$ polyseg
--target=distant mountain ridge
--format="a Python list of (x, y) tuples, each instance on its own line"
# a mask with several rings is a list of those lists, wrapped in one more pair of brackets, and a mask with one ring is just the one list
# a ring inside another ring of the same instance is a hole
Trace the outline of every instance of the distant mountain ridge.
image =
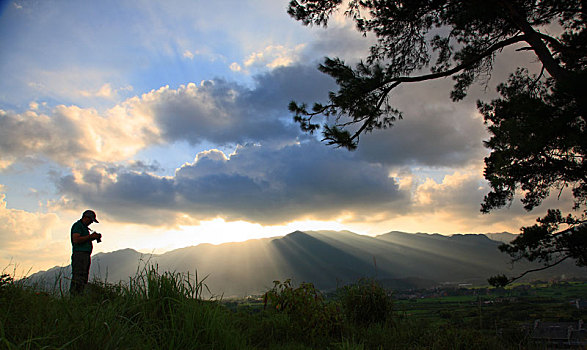
[(498, 241), (504, 243), (508, 243), (515, 239), (517, 235), (507, 232), (501, 232), (499, 233), (486, 233), (485, 235), (489, 238), (493, 240)]
[[(262, 292), (272, 287), (272, 281), (290, 278), (296, 283), (311, 282), (319, 289), (330, 290), (363, 277), (374, 277), (391, 288), (400, 289), (432, 287), (441, 283), (463, 283), (484, 284), (489, 276), (499, 273), (515, 274), (533, 266), (527, 263), (516, 264), (512, 271), (508, 257), (497, 249), (502, 240), (509, 237), (505, 233), (485, 235), (481, 234), (460, 234), (445, 236), (439, 234), (409, 233), (394, 231), (374, 237), (356, 234), (349, 231), (295, 231), (283, 237), (251, 240), (243, 242), (216, 245), (206, 244), (183, 248), (157, 255), (143, 254), (131, 249), (124, 249), (109, 253), (100, 253), (93, 256), (91, 275), (110, 282), (126, 281), (147, 264), (157, 265), (160, 271), (189, 272), (192, 276), (197, 272), (199, 280), (206, 276), (205, 282), (213, 294), (218, 295), (242, 297)], [(530, 278), (576, 277), (587, 277), (587, 272), (569, 263), (530, 276)], [(67, 266), (54, 268), (31, 275), (30, 280), (52, 282), (59, 278), (69, 278), (71, 268)]]

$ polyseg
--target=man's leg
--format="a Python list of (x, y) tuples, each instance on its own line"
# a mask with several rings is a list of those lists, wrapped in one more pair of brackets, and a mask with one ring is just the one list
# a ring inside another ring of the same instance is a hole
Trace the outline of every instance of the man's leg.
[(74, 252), (72, 255), (72, 276), (70, 288), (70, 294), (77, 295), (82, 293), (88, 281), (89, 276), (89, 272), (91, 260), (89, 252)]

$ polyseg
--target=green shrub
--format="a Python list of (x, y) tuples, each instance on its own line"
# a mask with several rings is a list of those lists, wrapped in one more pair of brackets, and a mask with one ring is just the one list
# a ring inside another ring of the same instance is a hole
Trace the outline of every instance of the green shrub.
[(302, 283), (296, 288), (292, 287), (291, 280), (288, 279), (282, 283), (279, 281), (274, 281), (274, 287), (264, 294), (264, 304), (266, 308), (289, 315), (293, 327), (300, 331), (302, 336), (309, 336), (313, 338), (320, 336), (326, 336), (339, 334), (341, 329), (341, 322), (340, 311), (337, 303), (332, 302), (330, 303), (326, 302), (322, 294), (310, 283)]
[(392, 299), (387, 292), (379, 283), (372, 279), (363, 278), (353, 284), (347, 285), (337, 290), (338, 299), (341, 305), (345, 318), (352, 323), (360, 325), (368, 325), (374, 323), (384, 323), (392, 320), (392, 315), (393, 307)]

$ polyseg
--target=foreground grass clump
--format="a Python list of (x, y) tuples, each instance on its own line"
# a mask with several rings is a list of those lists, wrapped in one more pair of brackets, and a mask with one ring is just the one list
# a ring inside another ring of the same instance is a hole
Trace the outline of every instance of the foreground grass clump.
[(173, 273), (160, 274), (152, 267), (145, 270), (127, 285), (114, 285), (94, 282), (89, 285), (84, 295), (77, 297), (56, 297), (40, 292), (19, 282), (5, 281), (0, 288), (0, 307), (3, 311), (0, 318), (0, 348), (17, 349), (39, 348), (104, 349), (190, 349), (198, 348), (235, 349), (247, 347), (228, 317), (229, 312), (217, 301), (203, 300), (196, 297), (201, 295), (202, 282), (190, 281), (189, 276)]
[(529, 348), (517, 338), (511, 342), (495, 335), (495, 331), (447, 324), (435, 325), (425, 320), (403, 317), (400, 312), (393, 313), (391, 299), (387, 292), (373, 280), (364, 280), (338, 289), (334, 297), (326, 297), (311, 284), (303, 283), (296, 287), (290, 280), (274, 282), (274, 287), (265, 293), (264, 302), (244, 307), (230, 307), (224, 301), (202, 298), (202, 291), (207, 286), (194, 275), (167, 272), (159, 273), (156, 267), (147, 267), (125, 284), (109, 284), (98, 281), (91, 283), (81, 297), (70, 297), (60, 290), (50, 294), (28, 285), (22, 280), (16, 281), (9, 275), (0, 275), (0, 349), (256, 349), (506, 349)]

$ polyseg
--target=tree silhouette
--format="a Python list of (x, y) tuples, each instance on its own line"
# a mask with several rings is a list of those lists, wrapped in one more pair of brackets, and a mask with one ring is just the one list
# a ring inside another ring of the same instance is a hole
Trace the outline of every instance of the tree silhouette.
[[(492, 189), (483, 201), (481, 210), (486, 213), (511, 203), (516, 193), (521, 193), (525, 209), (532, 210), (554, 191), (570, 188), (575, 200), (576, 215), (563, 216), (559, 210), (552, 210), (534, 226), (521, 228), (521, 234), (511, 243), (499, 248), (510, 255), (514, 261), (525, 259), (542, 262), (545, 269), (571, 257), (579, 266), (587, 266), (586, 221), (587, 194), (585, 157), (587, 149), (586, 121), (587, 37), (585, 26), (587, 3), (583, 0), (420, 0), (401, 1), (381, 0), (351, 0), (345, 8), (340, 0), (291, 0), (287, 12), (305, 25), (326, 26), (333, 13), (344, 7), (345, 15), (353, 20), (358, 30), (364, 34), (373, 34), (377, 39), (365, 60), (352, 67), (339, 58), (326, 58), (318, 69), (334, 78), (339, 89), (329, 93), (329, 103), (315, 103), (311, 109), (304, 103), (291, 102), (289, 108), (302, 130), (311, 133), (321, 129), (324, 141), (328, 144), (353, 150), (357, 147), (362, 134), (378, 129), (390, 128), (403, 114), (389, 102), (393, 92), (399, 85), (451, 77), (456, 81), (450, 96), (453, 101), (462, 100), (473, 83), (488, 78), (496, 56), (507, 46), (524, 44), (518, 51), (531, 50), (543, 67), (539, 75), (531, 75), (526, 68), (520, 68), (497, 88), (501, 97), (489, 103), (477, 102), (492, 137), (484, 143), (492, 152), (485, 160), (485, 176)], [(497, 284), (508, 283), (522, 276), (511, 278), (500, 276), (491, 280)], [(546, 34), (546, 27), (558, 27), (558, 35)]]

